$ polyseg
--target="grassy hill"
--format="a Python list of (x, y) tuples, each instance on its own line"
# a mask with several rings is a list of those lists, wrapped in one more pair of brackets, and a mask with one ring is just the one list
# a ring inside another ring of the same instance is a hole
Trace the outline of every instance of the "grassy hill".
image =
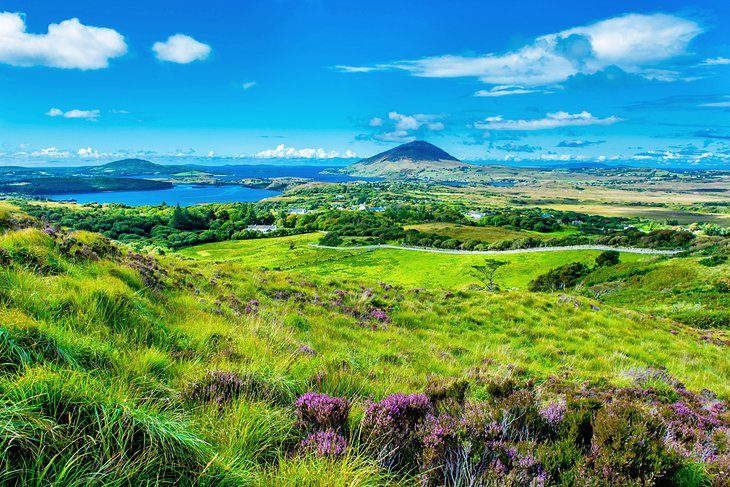
[[(318, 233), (268, 239), (263, 243), (259, 240), (226, 241), (200, 245), (182, 249), (180, 255), (207, 261), (234, 261), (243, 265), (268, 269), (292, 271), (306, 275), (337, 278), (360, 279), (375, 282), (386, 280), (390, 283), (412, 288), (424, 287), (453, 289), (478, 284), (478, 280), (473, 276), (471, 266), (482, 263), (485, 256), (430, 253), (391, 249), (361, 250), (341, 250), (313, 248), (309, 244), (316, 244), (322, 236)], [(558, 252), (542, 253), (507, 254), (496, 256), (509, 264), (497, 273), (497, 281), (502, 287), (526, 289), (529, 282), (548, 269), (573, 262), (593, 263), (600, 251), (567, 250)], [(626, 262), (649, 259), (654, 257), (635, 254), (622, 254), (622, 259)]]
[(572, 485), (587, 478), (595, 485), (707, 485), (723, 485), (727, 443), (727, 404), (700, 390), (708, 388), (724, 399), (730, 398), (730, 361), (726, 347), (702, 339), (696, 329), (635, 311), (560, 294), (490, 293), (480, 289), (414, 289), (365, 274), (347, 277), (318, 274), (313, 267), (280, 271), (265, 268), (272, 254), (224, 263), (134, 253), (95, 234), (44, 227), (5, 206), (0, 209), (0, 317), (0, 485), (438, 485), (455, 472), (452, 457), (468, 444), (485, 446), (469, 455), (461, 475), (476, 475), (489, 485)]

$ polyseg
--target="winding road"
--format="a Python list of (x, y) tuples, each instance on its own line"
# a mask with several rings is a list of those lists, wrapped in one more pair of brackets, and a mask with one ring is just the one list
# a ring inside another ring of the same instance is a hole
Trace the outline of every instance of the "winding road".
[(373, 245), (344, 247), (326, 246), (315, 244), (308, 244), (312, 247), (324, 249), (343, 250), (366, 250), (389, 249), (426, 252), (452, 254), (481, 255), (493, 255), (538, 252), (544, 252), (574, 250), (596, 250), (600, 251), (611, 250), (627, 253), (654, 255), (672, 255), (683, 251), (681, 250), (664, 250), (640, 248), (620, 247), (615, 247), (596, 245), (585, 245), (550, 247), (538, 247), (498, 251), (497, 250), (487, 251), (473, 251), (459, 250), (416, 247), (408, 247), (393, 245)]

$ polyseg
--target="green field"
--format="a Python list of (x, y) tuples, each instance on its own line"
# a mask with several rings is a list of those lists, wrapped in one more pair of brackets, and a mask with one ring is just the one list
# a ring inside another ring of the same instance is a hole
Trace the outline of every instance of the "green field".
[[(478, 282), (471, 274), (471, 266), (484, 262), (485, 256), (479, 255), (450, 254), (390, 249), (362, 250), (338, 250), (313, 248), (309, 244), (318, 242), (321, 234), (307, 234), (288, 237), (212, 243), (182, 249), (179, 254), (190, 258), (214, 261), (228, 261), (233, 260), (245, 265), (267, 269), (294, 271), (306, 275), (357, 279), (373, 282), (383, 281), (410, 287), (447, 288), (457, 288)], [(554, 252), (531, 252), (490, 256), (510, 263), (498, 271), (496, 280), (502, 287), (524, 289), (532, 279), (552, 268), (572, 262), (592, 263), (600, 251), (571, 250)], [(647, 255), (623, 253), (621, 259), (626, 262), (655, 258)]]

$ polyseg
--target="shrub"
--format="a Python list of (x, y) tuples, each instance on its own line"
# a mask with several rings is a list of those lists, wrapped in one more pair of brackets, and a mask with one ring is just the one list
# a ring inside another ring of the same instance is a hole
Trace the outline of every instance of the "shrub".
[(330, 429), (340, 433), (346, 432), (347, 428), (350, 405), (348, 401), (344, 398), (338, 397), (333, 397), (323, 394), (312, 392), (308, 392), (299, 397), (295, 403), (296, 412), (301, 426), (309, 431), (321, 431)]
[(302, 443), (303, 451), (312, 453), (319, 457), (338, 456), (344, 454), (347, 448), (347, 440), (341, 435), (331, 429), (327, 429), (322, 431), (318, 431), (310, 434)]
[(727, 262), (727, 257), (720, 255), (715, 255), (699, 260), (698, 263), (704, 266), (709, 267), (713, 267), (718, 266)]
[(415, 463), (419, 447), (419, 441), (416, 434), (419, 427), (428, 413), (432, 411), (432, 405), (428, 398), (425, 394), (405, 394), (398, 393), (387, 396), (379, 402), (371, 402), (366, 405), (361, 425), (361, 432), (367, 448), (375, 455), (380, 465), (391, 470), (399, 469)]
[(181, 393), (183, 400), (191, 402), (206, 403), (215, 403), (222, 407), (240, 397), (247, 397), (253, 399), (260, 399), (277, 401), (281, 399), (281, 393), (262, 379), (250, 374), (241, 374), (219, 370), (212, 370), (201, 379), (188, 384)]
[(618, 401), (608, 405), (597, 414), (593, 422), (593, 435), (590, 452), (589, 464), (593, 470), (591, 474), (614, 485), (653, 485), (668, 474), (670, 470), (678, 464), (676, 457), (666, 449), (663, 439), (666, 434), (666, 429), (660, 420), (641, 407), (624, 401)]
[(585, 264), (579, 263), (571, 263), (551, 270), (546, 273), (539, 276), (529, 284), (529, 290), (535, 292), (550, 292), (575, 286), (580, 280), (588, 274), (589, 270)]
[(616, 265), (620, 263), (620, 252), (613, 250), (607, 250), (598, 255), (596, 259), (596, 265), (599, 267), (604, 267)]

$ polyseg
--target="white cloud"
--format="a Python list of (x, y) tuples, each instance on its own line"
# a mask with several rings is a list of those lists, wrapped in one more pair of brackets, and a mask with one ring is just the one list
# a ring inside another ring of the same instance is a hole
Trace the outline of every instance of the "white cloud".
[(187, 64), (197, 60), (205, 60), (209, 55), (212, 49), (209, 45), (202, 43), (189, 36), (182, 34), (176, 34), (169, 37), (165, 42), (155, 42), (152, 48), (158, 60), (183, 64)]
[[(536, 38), (533, 42), (519, 49), (499, 54), (492, 53), (473, 57), (450, 55), (439, 56), (364, 67), (340, 66), (341, 70), (349, 72), (364, 72), (387, 69), (398, 69), (407, 71), (415, 76), (440, 78), (463, 77), (476, 77), (487, 83), (498, 85), (540, 86), (562, 82), (576, 74), (593, 74), (609, 66), (615, 65), (628, 72), (642, 75), (650, 67), (684, 53), (690, 41), (704, 31), (696, 22), (673, 15), (663, 14), (628, 14)], [(662, 78), (654, 76), (654, 79), (667, 80), (666, 76)]]
[(527, 131), (549, 129), (572, 126), (605, 125), (609, 125), (621, 121), (618, 117), (612, 116), (604, 118), (598, 118), (586, 111), (574, 114), (562, 111), (548, 114), (545, 118), (525, 120), (506, 120), (501, 116), (488, 117), (482, 121), (476, 122), (472, 127), (482, 130), (502, 130)]
[(255, 81), (250, 81), (242, 83), (241, 87), (245, 90), (247, 90), (253, 87), (257, 84)]
[(49, 147), (47, 148), (43, 148), (39, 150), (31, 152), (29, 155), (33, 157), (56, 158), (67, 158), (71, 156), (71, 153), (68, 151), (59, 149), (55, 147)]
[(23, 13), (0, 12), (0, 63), (23, 67), (40, 66), (83, 70), (107, 68), (110, 59), (124, 55), (127, 51), (127, 46), (122, 35), (112, 29), (82, 25), (78, 19), (74, 18), (55, 24), (50, 24), (46, 34), (32, 34), (27, 32)]
[(275, 149), (269, 149), (256, 153), (254, 157), (267, 158), (286, 158), (309, 159), (323, 159), (346, 158), (354, 158), (358, 156), (355, 152), (348, 150), (343, 153), (336, 151), (327, 151), (321, 148), (308, 148), (298, 149), (291, 147), (287, 147), (283, 144), (279, 144)]
[(100, 115), (100, 110), (96, 109), (92, 110), (86, 110), (74, 109), (66, 111), (65, 112), (60, 109), (56, 108), (52, 108), (45, 114), (52, 117), (61, 117), (71, 119), (83, 119), (91, 121), (97, 121)]
[(724, 102), (720, 102), (708, 103), (699, 105), (699, 106), (704, 107), (726, 108), (730, 107), (730, 101), (726, 101)]
[(85, 147), (87, 148), (82, 148), (78, 149), (77, 154), (78, 156), (83, 157), (88, 157), (97, 158), (101, 157), (101, 154), (97, 151), (93, 149), (90, 147)]
[(383, 125), (383, 119), (378, 117), (372, 117), (369, 122), (369, 126), (374, 127), (378, 127)]
[(525, 94), (538, 93), (544, 93), (540, 90), (526, 89), (520, 86), (503, 85), (499, 85), (487, 90), (480, 90), (474, 93), (474, 97), (500, 97), (504, 96)]
[(375, 66), (371, 67), (365, 66), (354, 66), (342, 65), (338, 65), (334, 68), (345, 73), (365, 73), (374, 71), (382, 69), (381, 67), (377, 67)]
[(725, 65), (730, 65), (730, 58), (721, 57), (717, 57), (715, 58), (709, 58), (704, 60), (700, 65), (704, 66)]
[(374, 139), (389, 142), (410, 142), (417, 139), (416, 135), (429, 131), (436, 132), (444, 130), (444, 124), (439, 120), (443, 116), (432, 114), (419, 114), (407, 115), (399, 113), (395, 111), (390, 111), (386, 120), (376, 116), (369, 121), (369, 127), (383, 127), (382, 132), (371, 135), (361, 135), (357, 137), (360, 139)]

